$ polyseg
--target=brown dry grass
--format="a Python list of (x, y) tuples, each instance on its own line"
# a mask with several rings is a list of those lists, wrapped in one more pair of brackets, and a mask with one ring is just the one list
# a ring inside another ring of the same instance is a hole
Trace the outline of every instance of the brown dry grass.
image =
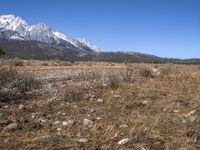
[[(164, 64), (160, 65), (142, 64), (131, 64), (131, 77), (134, 81), (123, 80), (122, 71), (127, 71), (123, 64), (96, 63), (88, 64), (81, 63), (64, 66), (57, 66), (53, 65), (43, 66), (41, 62), (36, 62), (32, 61), (31, 67), (26, 65), (18, 67), (18, 71), (26, 71), (35, 75), (43, 79), (44, 88), (43, 93), (35, 99), (23, 103), (24, 109), (18, 110), (18, 104), (11, 104), (6, 108), (4, 103), (1, 103), (0, 112), (2, 116), (12, 122), (17, 122), (21, 128), (12, 132), (4, 131), (2, 126), (0, 136), (0, 149), (91, 149), (101, 149), (114, 150), (118, 149), (129, 150), (135, 149), (142, 150), (148, 149), (153, 150), (199, 149), (200, 141), (200, 66), (195, 66)], [(120, 83), (117, 88), (112, 88), (109, 84), (109, 75), (112, 73), (118, 77)], [(61, 124), (54, 124), (55, 121), (67, 121), (74, 120), (74, 124), (70, 126), (64, 126)], [(145, 67), (151, 69), (151, 76), (143, 76), (141, 73)], [(83, 119), (89, 119), (94, 122), (92, 126), (83, 126)], [(129, 138), (129, 143), (122, 145), (118, 145), (117, 142), (125, 138)], [(59, 139), (54, 141), (44, 138), (45, 134), (57, 137)], [(30, 129), (29, 124), (34, 122), (41, 125)], [(85, 144), (78, 141), (81, 138), (89, 139)], [(31, 117), (33, 113), (37, 113), (34, 118)], [(104, 99), (98, 103), (97, 99)]]

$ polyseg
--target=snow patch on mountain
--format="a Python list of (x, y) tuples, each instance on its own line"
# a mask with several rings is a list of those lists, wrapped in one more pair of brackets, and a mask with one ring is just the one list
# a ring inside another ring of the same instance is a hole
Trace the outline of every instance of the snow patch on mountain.
[(10, 39), (21, 40), (31, 40), (43, 42), (48, 44), (60, 46), (64, 48), (79, 49), (79, 50), (92, 51), (99, 51), (100, 49), (93, 45), (85, 39), (79, 39), (81, 38), (75, 39), (70, 37), (62, 33), (55, 31), (43, 23), (39, 23), (35, 25), (29, 26), (22, 18), (14, 16), (15, 15), (1, 15), (0, 18), (0, 38)]

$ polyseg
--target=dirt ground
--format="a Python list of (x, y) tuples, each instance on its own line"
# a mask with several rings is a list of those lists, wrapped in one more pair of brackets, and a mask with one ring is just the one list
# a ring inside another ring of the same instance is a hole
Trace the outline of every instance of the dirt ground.
[[(18, 149), (27, 149), (58, 150), (62, 149), (71, 150), (156, 150), (189, 150), (200, 149), (200, 66), (196, 65), (155, 64), (135, 64), (97, 63), (91, 62), (85, 63), (81, 62), (77, 63), (72, 63), (32, 61), (26, 62), (21, 66), (17, 66), (17, 70), (21, 73), (27, 72), (33, 74), (35, 78), (40, 79), (43, 84), (37, 95), (25, 100), (21, 100), (9, 103), (0, 102), (0, 149), (7, 149), (11, 150)], [(4, 130), (9, 123), (16, 123), (17, 127), (10, 130)]]

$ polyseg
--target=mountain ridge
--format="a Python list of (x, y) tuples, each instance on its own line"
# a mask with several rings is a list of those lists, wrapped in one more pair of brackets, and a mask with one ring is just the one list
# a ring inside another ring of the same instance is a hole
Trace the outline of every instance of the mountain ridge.
[(98, 47), (91, 44), (91, 43), (84, 39), (78, 39), (72, 38), (49, 27), (44, 23), (40, 22), (34, 25), (28, 25), (26, 21), (25, 21), (20, 17), (13, 15), (1, 15), (0, 18), (0, 37), (1, 39), (14, 40), (36, 41), (41, 42), (48, 44), (60, 46), (63, 48), (69, 49), (78, 49), (88, 51), (99, 51), (99, 48), (96, 48)]

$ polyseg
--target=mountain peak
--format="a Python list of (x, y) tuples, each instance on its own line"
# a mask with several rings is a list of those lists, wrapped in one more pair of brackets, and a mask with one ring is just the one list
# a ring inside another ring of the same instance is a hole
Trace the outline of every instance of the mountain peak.
[(45, 23), (41, 22), (35, 25), (30, 26), (20, 17), (10, 14), (8, 15), (1, 15), (0, 18), (0, 39), (11, 39), (22, 40), (22, 39), (26, 41), (30, 40), (42, 42), (53, 45), (57, 46), (61, 46), (62, 48), (71, 49), (77, 49), (87, 51), (95, 51), (97, 50), (96, 46), (94, 46), (88, 42), (84, 39), (78, 39), (72, 38), (62, 33), (56, 31), (47, 26)]
[(16, 31), (19, 26), (27, 27), (27, 24), (22, 18), (14, 16), (15, 15), (8, 14), (10, 15), (4, 15), (0, 16), (0, 27), (4, 27), (5, 29), (10, 30)]

